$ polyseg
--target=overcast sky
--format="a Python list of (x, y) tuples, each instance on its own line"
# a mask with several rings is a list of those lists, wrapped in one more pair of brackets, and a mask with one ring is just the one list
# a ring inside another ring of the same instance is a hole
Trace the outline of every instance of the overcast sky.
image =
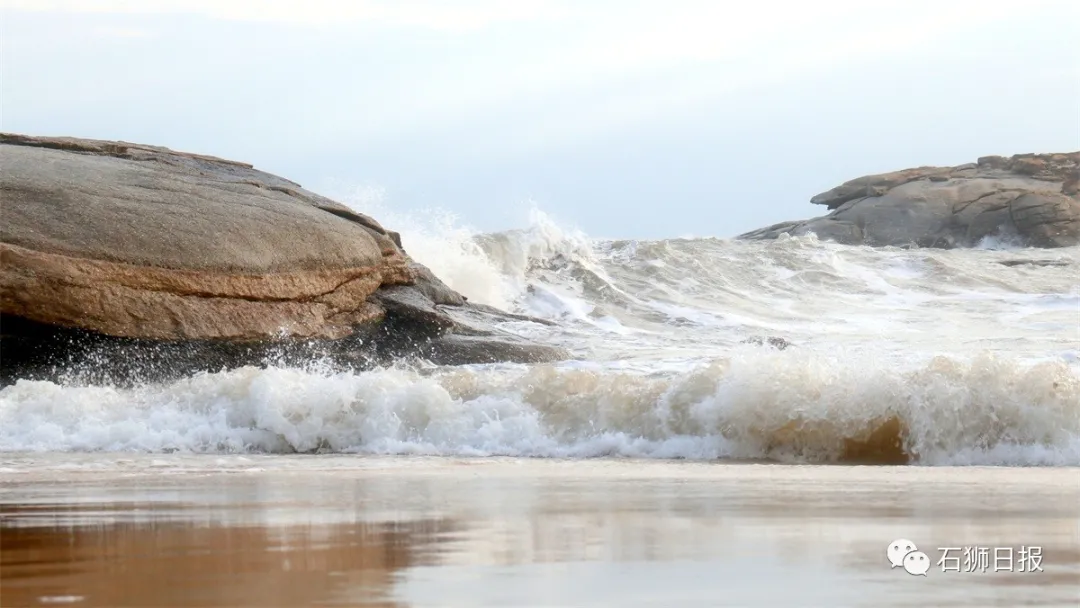
[(380, 188), (388, 205), (409, 209), (444, 208), (482, 231), (522, 226), (530, 203), (596, 237), (730, 236), (774, 222), (819, 215), (824, 209), (808, 204), (810, 196), (859, 175), (922, 165), (965, 163), (983, 155), (1079, 150), (1080, 141), (1080, 1), (806, 2), (470, 0), (421, 1), (89, 0), (2, 0), (2, 130), (11, 132), (121, 139), (242, 160), (325, 193), (344, 184)]

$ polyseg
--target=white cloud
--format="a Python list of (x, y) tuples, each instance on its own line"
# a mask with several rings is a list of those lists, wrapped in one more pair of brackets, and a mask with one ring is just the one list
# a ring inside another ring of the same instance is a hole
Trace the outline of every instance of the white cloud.
[(100, 38), (113, 39), (139, 39), (152, 38), (155, 34), (152, 30), (135, 28), (115, 27), (98, 27), (93, 30), (93, 35)]
[[(397, 137), (408, 131), (417, 133), (523, 107), (550, 103), (555, 109), (540, 114), (565, 116), (565, 121), (519, 125), (523, 145), (540, 145), (625, 126), (654, 116), (691, 109), (751, 87), (780, 82), (810, 71), (931, 47), (935, 42), (1033, 8), (989, 0), (938, 5), (925, 2), (841, 2), (802, 4), (763, 1), (737, 4), (684, 0), (680, 2), (624, 4), (622, 10), (599, 11), (596, 4), (581, 3), (593, 11), (576, 15), (585, 26), (576, 36), (550, 40), (540, 53), (528, 54), (511, 44), (500, 50), (513, 67), (502, 72), (488, 63), (451, 63), (447, 69), (408, 82), (404, 90), (386, 90), (384, 99), (367, 102), (365, 116), (324, 117), (335, 124), (348, 125), (370, 137)], [(889, 75), (868, 75), (868, 86), (879, 86)], [(686, 66), (690, 68), (682, 77), (658, 78)]]
[(569, 5), (555, 0), (529, 0), (440, 2), (436, 0), (389, 1), (385, 0), (95, 0), (1, 0), (0, 8), (21, 11), (148, 15), (173, 14), (190, 14), (226, 20), (283, 22), (298, 25), (327, 25), (351, 22), (365, 22), (378, 25), (464, 31), (478, 29), (502, 22), (556, 19), (570, 14)]
[[(890, 55), (918, 52), (944, 44), (988, 23), (1039, 11), (1053, 18), (1069, 19), (1080, 3), (1060, 2), (882, 0), (871, 3), (853, 0), (805, 3), (764, 0), (730, 3), (708, 0), (640, 0), (635, 2), (571, 0), (364, 0), (336, 2), (329, 0), (0, 0), (0, 7), (13, 10), (94, 14), (99, 35), (131, 36), (145, 27), (167, 26), (171, 15), (190, 14), (215, 19), (288, 23), (301, 27), (331, 25), (316, 36), (335, 43), (327, 61), (306, 65), (303, 71), (326, 76), (304, 81), (321, 94), (307, 101), (270, 103), (259, 83), (230, 90), (231, 98), (258, 100), (248, 118), (272, 124), (283, 109), (307, 130), (338, 136), (363, 136), (367, 142), (413, 136), (440, 129), (468, 129), (493, 115), (531, 117), (514, 129), (520, 146), (547, 146), (710, 104), (719, 105), (750, 87), (789, 80), (798, 75)], [(408, 27), (438, 30), (413, 47), (409, 37), (364, 37), (355, 34), (356, 24), (387, 28)], [(122, 81), (134, 59), (123, 58), (114, 63), (90, 66), (104, 77)], [(204, 90), (221, 90), (232, 81), (211, 81), (207, 74), (194, 69), (189, 83)], [(491, 37), (475, 35), (479, 29), (515, 24), (524, 37), (499, 33)], [(380, 70), (351, 69), (350, 58), (379, 57)], [(868, 73), (867, 87), (889, 86), (890, 75)], [(219, 47), (242, 48), (239, 38), (225, 40)], [(141, 16), (146, 19), (110, 19), (108, 15)], [(457, 38), (443, 47), (447, 34)], [(40, 45), (38, 37), (25, 44)]]

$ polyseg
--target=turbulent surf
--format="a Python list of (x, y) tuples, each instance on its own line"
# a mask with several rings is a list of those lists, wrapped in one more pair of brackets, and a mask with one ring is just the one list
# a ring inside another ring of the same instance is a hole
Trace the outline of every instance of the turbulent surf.
[[(811, 236), (756, 242), (703, 237), (652, 241), (590, 239), (536, 212), (528, 229), (475, 235), (447, 220), (407, 218), (376, 210), (387, 225), (401, 227), (405, 250), (471, 300), (558, 322), (551, 326), (523, 321), (506, 324), (507, 330), (570, 349), (576, 359), (556, 364), (441, 367), (413, 361), (359, 374), (330, 368), (315, 359), (302, 369), (274, 364), (202, 374), (176, 382), (125, 387), (95, 384), (73, 369), (64, 383), (21, 381), (0, 391), (0, 449), (5, 451), (284, 452), (486, 455), (575, 458), (605, 456), (708, 459), (719, 458), (809, 463), (846, 462), (975, 465), (1080, 465), (1080, 248), (1033, 250), (987, 240), (977, 249), (949, 250), (852, 247), (821, 242)], [(356, 203), (370, 213), (370, 200)]]

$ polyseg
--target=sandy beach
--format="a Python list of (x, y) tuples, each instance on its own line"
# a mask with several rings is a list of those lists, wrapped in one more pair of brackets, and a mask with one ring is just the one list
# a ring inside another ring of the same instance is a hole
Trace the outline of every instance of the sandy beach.
[[(1080, 597), (1080, 471), (1075, 468), (907, 467), (804, 466), (616, 460), (465, 459), (416, 457), (6, 454), (2, 461), (0, 521), (3, 548), (2, 606), (497, 606), (1075, 606)], [(924, 577), (891, 566), (885, 550), (894, 539), (909, 539), (934, 562)], [(991, 554), (987, 570), (962, 550), (982, 547)], [(946, 547), (957, 547), (955, 564), (940, 561)], [(1035, 564), (1020, 555), (1036, 549), (1042, 558)], [(1005, 568), (1005, 548), (1014, 557)]]

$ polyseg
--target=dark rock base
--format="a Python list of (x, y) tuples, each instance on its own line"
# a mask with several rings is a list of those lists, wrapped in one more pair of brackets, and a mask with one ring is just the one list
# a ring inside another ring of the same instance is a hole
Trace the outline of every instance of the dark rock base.
[(175, 381), (202, 372), (217, 372), (247, 366), (284, 366), (302, 368), (313, 366), (339, 372), (360, 372), (402, 361), (425, 361), (439, 365), (455, 365), (503, 362), (534, 363), (569, 358), (568, 353), (560, 348), (535, 344), (506, 335), (471, 336), (443, 333), (418, 332), (414, 323), (389, 316), (384, 322), (342, 340), (281, 340), (245, 343), (205, 340), (175, 341), (117, 338), (79, 329), (62, 328), (6, 315), (0, 317), (0, 387), (12, 385), (21, 379), (83, 384), (123, 386)]

